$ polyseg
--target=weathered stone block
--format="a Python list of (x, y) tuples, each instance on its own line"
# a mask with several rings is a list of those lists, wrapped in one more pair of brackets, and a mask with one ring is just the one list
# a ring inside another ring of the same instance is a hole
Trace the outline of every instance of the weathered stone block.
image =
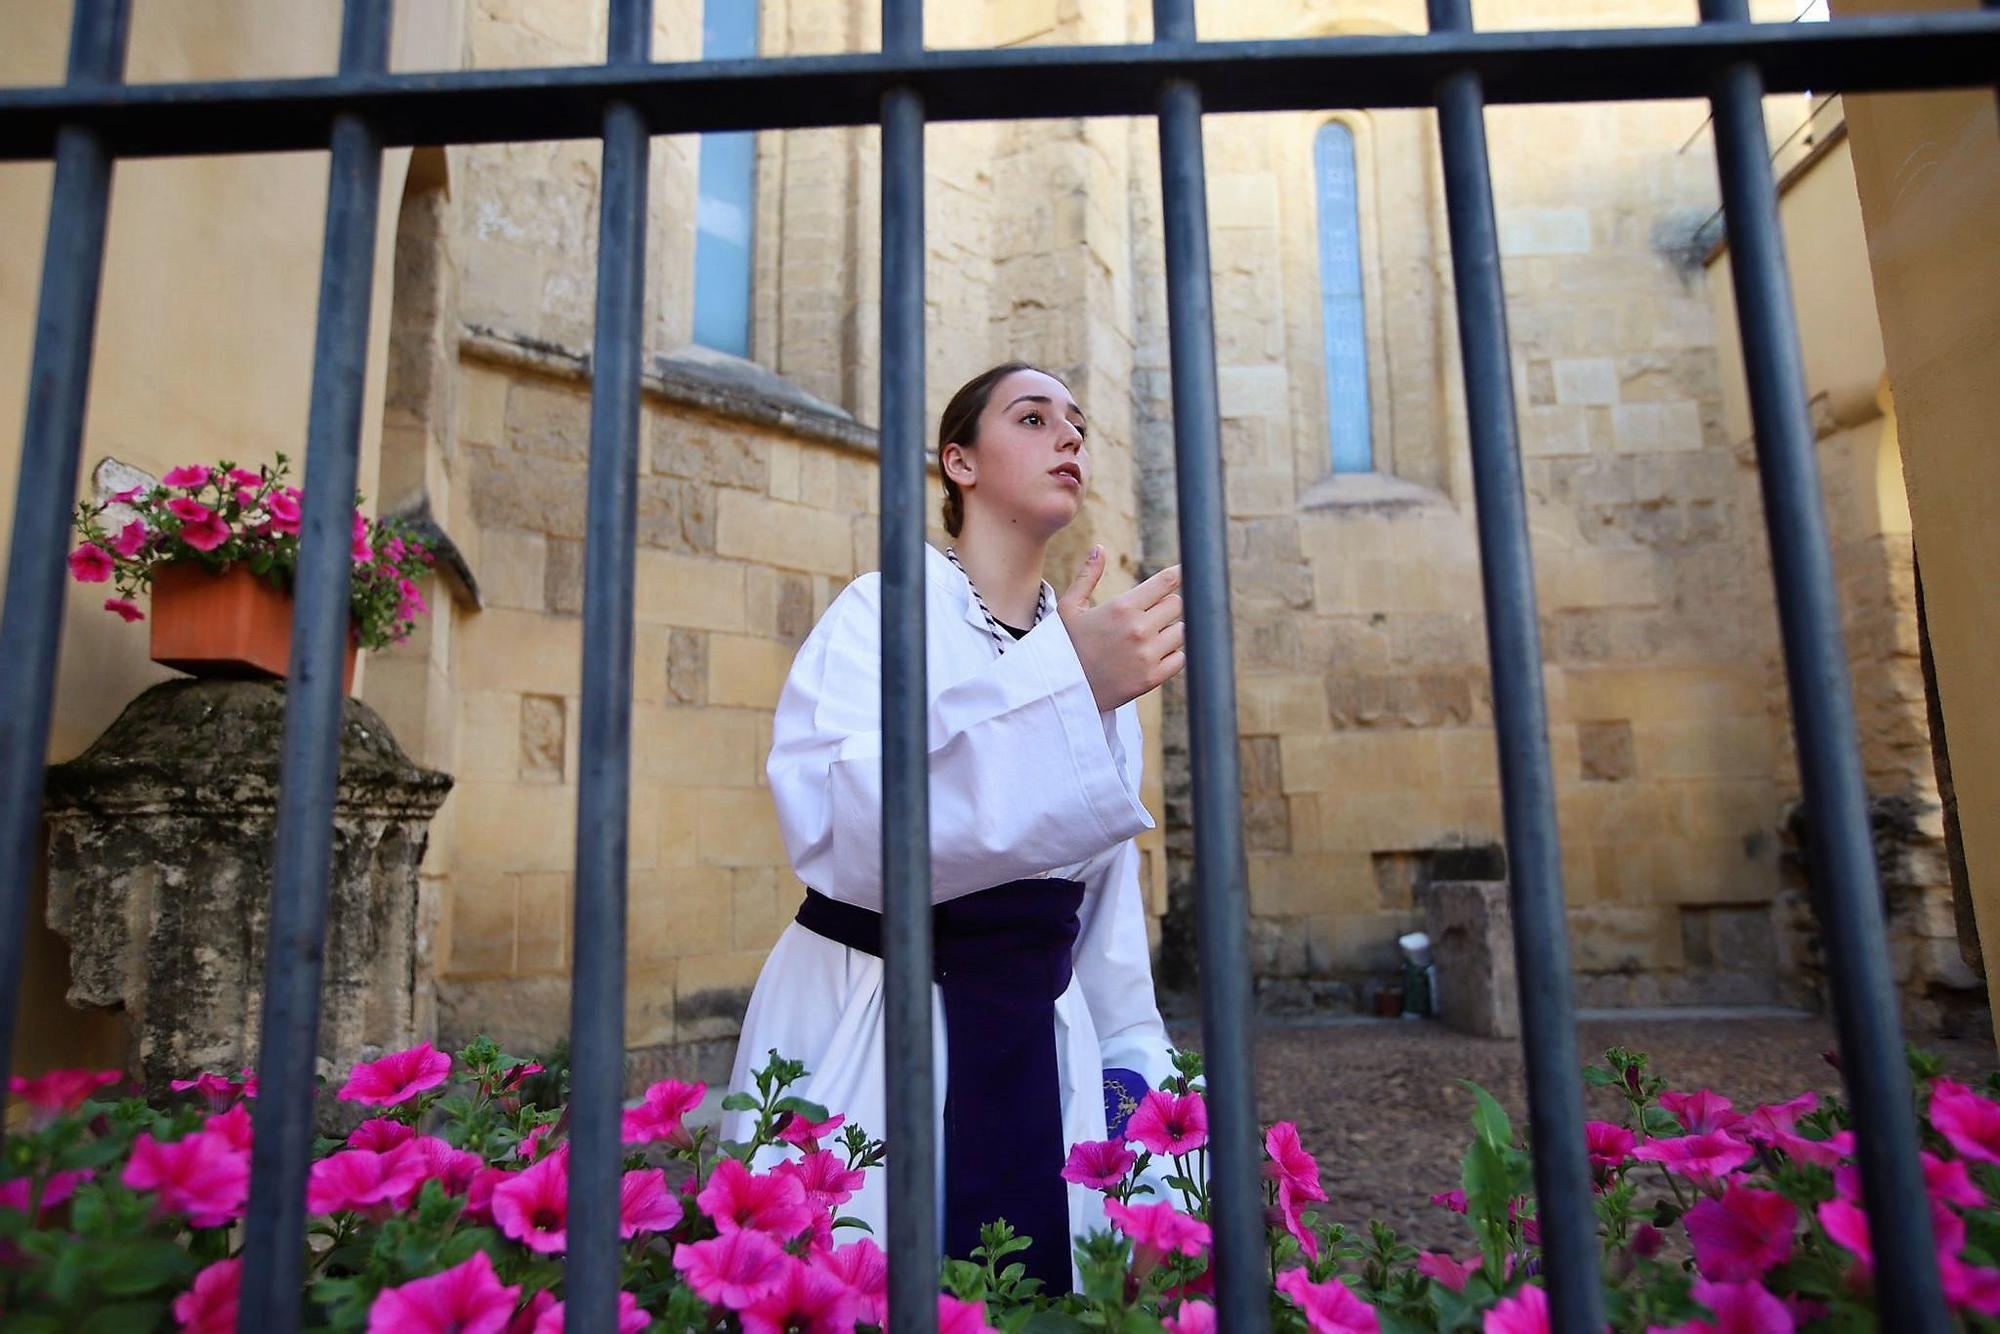
[(1436, 966), (1437, 1014), (1448, 1027), (1481, 1036), (1513, 1039), (1520, 1034), (1511, 914), (1505, 881), (1433, 882), (1428, 889), (1425, 924)]
[[(132, 1072), (152, 1094), (165, 1095), (169, 1081), (203, 1070), (232, 1072), (257, 1060), (285, 694), (283, 683), (179, 680), (141, 694), (81, 756), (48, 770), (48, 922), (71, 946), (71, 1004), (119, 1009), (132, 1038)], [(333, 1074), (366, 1057), (431, 1036), (416, 1030), (416, 1015), (428, 1010), (432, 971), (417, 872), (428, 841), (428, 824), (453, 784), (450, 776), (413, 765), (371, 709), (351, 698), (344, 702), (318, 1053), (321, 1071)]]
[(1618, 782), (1631, 779), (1637, 770), (1630, 721), (1617, 721), (1580, 723), (1576, 729), (1579, 748), (1581, 775), (1585, 781)]

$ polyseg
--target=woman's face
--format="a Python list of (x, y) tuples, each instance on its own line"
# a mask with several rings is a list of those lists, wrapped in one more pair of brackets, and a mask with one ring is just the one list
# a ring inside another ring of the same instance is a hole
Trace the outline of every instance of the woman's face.
[(1013, 372), (996, 384), (978, 421), (977, 447), (969, 450), (947, 447), (943, 464), (964, 492), (968, 514), (976, 509), (993, 521), (1030, 527), (1050, 536), (1076, 519), (1091, 476), (1084, 415), (1060, 380), (1037, 370)]

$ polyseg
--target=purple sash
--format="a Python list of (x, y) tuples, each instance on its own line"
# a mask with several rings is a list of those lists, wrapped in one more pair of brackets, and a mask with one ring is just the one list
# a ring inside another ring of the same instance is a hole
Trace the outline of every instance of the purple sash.
[[(1003, 1218), (1033, 1244), (1018, 1257), (1051, 1296), (1070, 1291), (1070, 1228), (1067, 1188), (1060, 1175), (1066, 1159), (1054, 1024), (1054, 1003), (1069, 986), (1083, 885), (1064, 879), (1026, 879), (956, 898), (933, 907), (934, 979), (943, 993), (948, 1067), (944, 1115), (945, 1250), (949, 1256), (969, 1259), (983, 1225)], [(809, 890), (796, 918), (801, 925), (831, 941), (881, 957), (881, 915)]]

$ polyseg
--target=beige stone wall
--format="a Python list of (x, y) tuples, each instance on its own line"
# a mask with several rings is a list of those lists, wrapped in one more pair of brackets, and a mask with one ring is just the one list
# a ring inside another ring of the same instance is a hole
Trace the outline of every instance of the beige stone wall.
[[(1717, 205), (1702, 104), (1494, 109), (1489, 124), (1538, 580), (1566, 883), (1585, 1003), (1762, 1000), (1780, 995), (1780, 825), (1793, 780), (1755, 479), (1721, 271), (1703, 266), (1696, 233)], [(1341, 1005), (1391, 969), (1439, 850), (1497, 843), (1501, 832), (1472, 497), (1435, 125), (1429, 112), (1337, 113), (1357, 136), (1375, 476), (1328, 476), (1311, 144), (1326, 115), (1214, 116), (1206, 130), (1251, 888), (1259, 975), (1270, 1006)], [(844, 582), (875, 565), (880, 169), (873, 129), (759, 136), (751, 366), (690, 351), (696, 137), (653, 140), (640, 490), (627, 1037), (649, 1067), (715, 1068), (763, 956), (797, 901), (761, 776), (772, 706), (794, 648)], [(588, 142), (392, 154), (386, 176), (363, 484), (388, 508), (427, 507), (477, 579), (480, 604), (440, 579), (424, 632), (367, 663), (360, 687), (418, 759), (457, 775), (425, 864), (424, 905), (440, 1035), (542, 1045), (566, 1031), (581, 664), (581, 590), (599, 151)], [(1090, 542), (1105, 542), (1122, 585), (1176, 558), (1156, 129), (1142, 118), (936, 126), (927, 132), (927, 393), (932, 421), (955, 385), (992, 362), (1021, 355), (1065, 377), (1092, 418), (1098, 482), (1084, 519), (1057, 545), (1049, 575), (1059, 586)], [(121, 167), (87, 452), (160, 468), (186, 454), (299, 452), (307, 386), (324, 160), (301, 156)], [(1906, 546), (1871, 326), (1825, 284), (1801, 284), (1810, 369), (1831, 428), (1822, 442), (1873, 783), (1922, 790), (1922, 733), (1912, 733)], [(475, 0), (464, 8), (399, 5), (398, 68), (488, 68), (598, 61), (605, 37), (596, 0)], [(279, 23), (260, 6), (163, 2), (141, 8), (139, 78), (330, 69), (337, 6)], [(1176, 688), (1148, 702), (1148, 806), (1165, 818), (1141, 846), (1171, 982), (1193, 949), (1182, 697)], [(1144, 41), (1152, 28), (1144, 0), (1011, 0), (930, 7), (936, 46)], [(155, 674), (137, 638), (89, 604), (72, 608), (55, 750), (73, 752)], [(1204, 37), (1423, 30), (1421, 0), (1215, 0), (1200, 7)], [(867, 50), (880, 28), (875, 1), (759, 0), (766, 54)], [(1494, 0), (1477, 11), (1484, 28), (1687, 22), (1686, 0)], [(19, 413), (38, 252), (0, 256), (0, 413)], [(43, 82), (60, 72), (63, 23), (39, 14), (0, 55), (0, 79)], [(39, 238), (47, 170), (0, 166), (0, 218)], [(1815, 197), (1815, 175), (1787, 212), (1815, 221), (1793, 244), (1849, 254), (1855, 219)], [(660, 0), (654, 54), (676, 60), (697, 54), (700, 0)], [(1774, 140), (1796, 128), (1800, 106), (1773, 98)], [(60, 959), (42, 951), (45, 1000), (60, 993)]]

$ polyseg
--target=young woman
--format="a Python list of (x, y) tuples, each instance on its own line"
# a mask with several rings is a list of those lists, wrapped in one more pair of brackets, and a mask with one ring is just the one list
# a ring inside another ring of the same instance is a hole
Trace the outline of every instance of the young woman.
[[(935, 946), (934, 1057), (941, 1124), (942, 1235), (948, 1255), (969, 1256), (981, 1225), (1002, 1217), (1035, 1243), (1021, 1258), (1053, 1293), (1072, 1286), (1071, 1237), (1103, 1223), (1101, 1195), (1060, 1180), (1068, 1145), (1107, 1138), (1107, 1121), (1170, 1073), (1167, 1038), (1154, 998), (1134, 836), (1154, 824), (1139, 799), (1142, 744), (1133, 701), (1177, 674), (1184, 664), (1178, 566), (1100, 604), (1092, 599), (1107, 557), (1095, 546), (1060, 600), (1041, 578), (1047, 543), (1078, 515), (1092, 475), (1084, 415), (1059, 379), (1020, 362), (977, 376), (954, 395), (941, 420), (938, 450), (951, 548), (926, 550), (930, 803)], [(772, 1049), (808, 1067), (802, 1094), (879, 1134), (884, 1130), (884, 985), (881, 959), (880, 578), (870, 572), (838, 595), (800, 649), (778, 704), (767, 772), (789, 858), (809, 892), (766, 963), (746, 1013), (732, 1085), (742, 1090)], [(886, 1171), (874, 1168), (843, 1212), (886, 1234)], [(748, 1119), (736, 1113), (723, 1125), (726, 1138), (748, 1138)]]

